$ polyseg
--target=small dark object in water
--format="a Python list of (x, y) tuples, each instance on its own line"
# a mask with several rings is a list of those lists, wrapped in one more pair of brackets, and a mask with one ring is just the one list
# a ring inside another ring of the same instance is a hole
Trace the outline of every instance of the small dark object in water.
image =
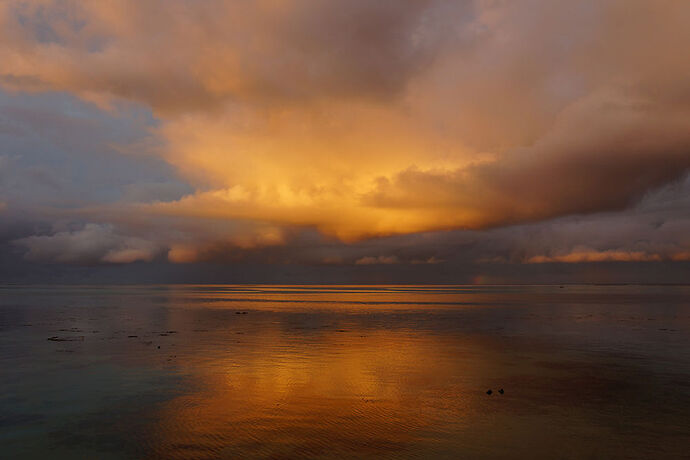
[(490, 389), (486, 391), (487, 396), (488, 395), (490, 395), (494, 392)]
[(242, 314), (246, 314), (249, 312), (243, 311)]
[(47, 339), (49, 341), (63, 342), (68, 341), (84, 341), (84, 336), (70, 337), (64, 337), (54, 336)]
[(139, 336), (135, 335), (129, 335), (128, 338), (136, 338)]
[(504, 389), (500, 388), (502, 389), (500, 389), (497, 391), (501, 394), (504, 394)]
[(238, 315), (242, 313), (240, 311), (236, 311), (235, 314), (239, 314)]
[(160, 349), (160, 346), (157, 346), (158, 349)]

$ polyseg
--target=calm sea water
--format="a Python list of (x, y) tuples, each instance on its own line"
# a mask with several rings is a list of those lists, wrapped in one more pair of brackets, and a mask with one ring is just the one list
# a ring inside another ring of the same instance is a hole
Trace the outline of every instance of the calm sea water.
[(687, 458), (690, 447), (690, 286), (495, 286), (223, 286), (49, 287), (0, 286), (0, 458), (166, 459), (267, 458), (531, 458)]

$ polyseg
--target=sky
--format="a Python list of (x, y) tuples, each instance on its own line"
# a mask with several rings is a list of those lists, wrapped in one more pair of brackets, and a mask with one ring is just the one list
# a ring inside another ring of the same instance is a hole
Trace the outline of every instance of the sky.
[(462, 283), (689, 282), (690, 272), (690, 2), (683, 0), (467, 0), (366, 0), (146, 1), (8, 0), (0, 3), (0, 282), (109, 282)]

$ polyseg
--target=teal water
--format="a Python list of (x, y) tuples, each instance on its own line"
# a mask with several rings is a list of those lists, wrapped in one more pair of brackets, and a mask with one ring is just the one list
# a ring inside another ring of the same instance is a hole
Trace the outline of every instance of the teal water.
[(265, 458), (587, 458), (686, 458), (690, 449), (690, 286), (225, 286), (0, 286), (0, 458), (168, 459)]

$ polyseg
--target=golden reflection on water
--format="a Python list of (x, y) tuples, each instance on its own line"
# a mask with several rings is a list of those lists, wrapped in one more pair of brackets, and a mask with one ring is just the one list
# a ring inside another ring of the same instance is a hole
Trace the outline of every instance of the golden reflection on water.
[(287, 340), (282, 330), (263, 330), (248, 340), (251, 350), (228, 353), (222, 347), (206, 351), (216, 356), (206, 356), (204, 367), (194, 369), (199, 391), (172, 399), (160, 409), (156, 444), (163, 447), (156, 453), (163, 457), (215, 458), (219, 455), (244, 457), (248, 455), (297, 458), (301, 455), (334, 456), (376, 455), (407, 452), (426, 431), (437, 431), (441, 425), (459, 424), (475, 410), (475, 400), (482, 392), (467, 386), (479, 367), (449, 355), (447, 346), (433, 337), (409, 331), (359, 330), (351, 327), (343, 332), (330, 331), (316, 339), (305, 341)]
[[(152, 459), (283, 458), (679, 458), (687, 451), (687, 378), (690, 368), (689, 287), (611, 287), (317, 286), (150, 286), (122, 287), (6, 288), (0, 299), (0, 359), (10, 372), (0, 378), (0, 401), (3, 405), (6, 448), (12, 458), (148, 458)], [(54, 337), (80, 340), (50, 341)]]
[[(578, 309), (553, 309), (551, 302), (563, 295), (555, 288), (537, 292), (506, 287), (488, 290), (451, 287), (169, 287), (165, 317), (157, 319), (168, 329), (180, 330), (173, 343), (166, 336), (164, 348), (175, 357), (169, 365), (187, 379), (189, 390), (157, 406), (149, 444), (152, 458), (456, 458), (459, 452), (472, 458), (513, 458), (515, 445), (533, 458), (550, 458), (567, 450), (577, 455), (606, 454), (620, 449), (602, 442), (608, 435), (605, 430), (592, 430), (590, 420), (608, 410), (617, 411), (618, 374), (596, 361), (573, 364), (573, 352), (537, 337), (559, 326), (567, 336), (583, 317), (594, 325), (610, 321), (607, 310), (599, 306), (610, 292), (571, 291), (566, 302), (579, 304)], [(589, 436), (598, 439), (597, 447), (588, 447), (576, 440)], [(521, 339), (520, 327), (506, 334), (505, 327), (528, 325)], [(552, 432), (554, 421), (565, 424)], [(505, 386), (506, 395), (495, 391)]]

